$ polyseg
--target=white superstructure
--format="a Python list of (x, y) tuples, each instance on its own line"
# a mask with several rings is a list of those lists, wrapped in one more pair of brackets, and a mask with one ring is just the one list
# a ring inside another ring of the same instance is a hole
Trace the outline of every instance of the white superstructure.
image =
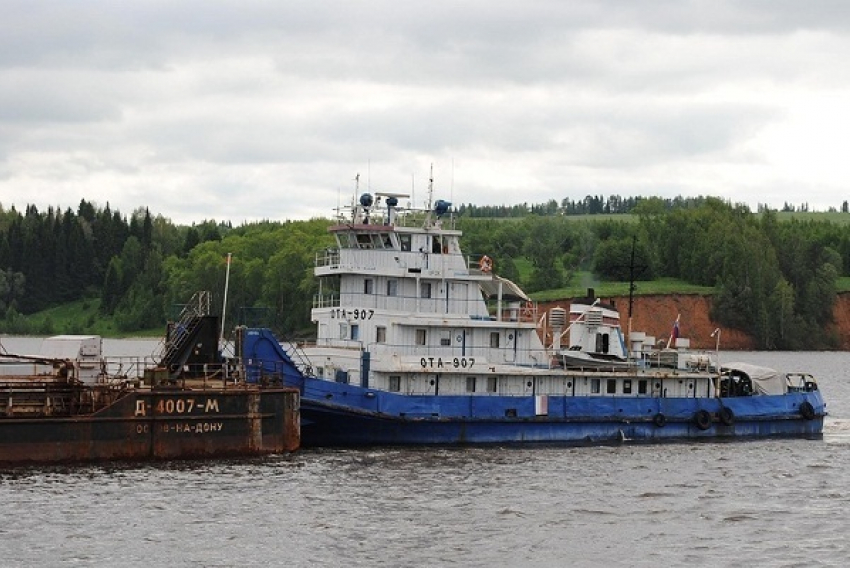
[[(404, 394), (511, 395), (595, 395), (658, 396), (662, 388), (668, 396), (713, 396), (713, 385), (709, 373), (687, 374), (688, 369), (677, 370), (680, 380), (654, 384), (652, 374), (639, 379), (634, 361), (630, 364), (616, 309), (598, 301), (574, 302), (567, 319), (563, 310), (540, 314), (537, 305), (514, 283), (496, 275), (492, 260), (485, 254), (463, 254), (448, 202), (439, 200), (425, 211), (400, 206), (407, 194), (363, 194), (348, 216), (330, 228), (338, 246), (317, 253), (315, 272), (321, 287), (313, 303), (312, 320), (318, 326), (316, 346), (304, 346), (308, 370), (319, 378)], [(660, 376), (668, 379), (673, 369), (665, 369)], [(635, 371), (627, 377), (621, 372), (628, 367)]]

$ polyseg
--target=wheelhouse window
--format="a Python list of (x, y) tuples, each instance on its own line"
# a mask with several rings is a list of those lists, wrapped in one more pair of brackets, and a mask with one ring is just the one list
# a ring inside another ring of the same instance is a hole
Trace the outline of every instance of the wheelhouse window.
[(386, 343), (386, 327), (382, 326), (376, 326), (376, 343)]
[(416, 345), (422, 346), (426, 345), (426, 337), (427, 339), (426, 329), (416, 329)]
[(337, 234), (337, 241), (340, 248), (356, 248), (356, 238), (351, 232), (347, 232)]
[(411, 251), (411, 234), (400, 234), (399, 237), (400, 246), (402, 251)]

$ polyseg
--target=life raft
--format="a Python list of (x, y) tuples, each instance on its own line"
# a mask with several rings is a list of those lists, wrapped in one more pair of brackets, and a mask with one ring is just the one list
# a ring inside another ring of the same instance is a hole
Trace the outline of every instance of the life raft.
[(479, 261), (479, 267), (482, 272), (488, 273), (492, 271), (492, 259), (486, 255), (483, 255)]

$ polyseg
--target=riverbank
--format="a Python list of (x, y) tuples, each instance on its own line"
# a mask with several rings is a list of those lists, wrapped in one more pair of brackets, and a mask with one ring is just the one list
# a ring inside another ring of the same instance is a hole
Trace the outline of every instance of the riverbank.
[[(757, 348), (754, 338), (740, 331), (721, 326), (710, 318), (712, 296), (697, 294), (671, 294), (667, 295), (647, 295), (635, 296), (632, 314), (631, 330), (643, 331), (659, 340), (669, 338), (675, 320), (679, 317), (680, 337), (690, 339), (692, 347), (698, 349), (713, 349), (716, 345), (716, 339), (711, 337), (712, 332), (719, 327), (722, 329), (720, 348), (724, 350), (753, 350)], [(850, 349), (850, 293), (840, 293), (837, 298), (833, 311), (835, 332), (838, 333), (840, 349), (845, 350)], [(620, 311), (624, 333), (628, 331), (629, 296), (605, 297), (605, 301), (613, 301)], [(551, 307), (558, 306), (569, 309), (570, 299), (541, 303), (541, 310), (548, 311)]]

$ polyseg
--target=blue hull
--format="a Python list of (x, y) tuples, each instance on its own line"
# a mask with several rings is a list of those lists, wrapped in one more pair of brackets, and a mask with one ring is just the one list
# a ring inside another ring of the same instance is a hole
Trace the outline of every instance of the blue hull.
[[(302, 392), (302, 444), (306, 446), (440, 444), (535, 443), (595, 443), (625, 441), (650, 441), (690, 438), (722, 438), (788, 436), (815, 437), (822, 435), (824, 405), (819, 391), (783, 395), (726, 398), (588, 397), (548, 396), (546, 415), (536, 415), (534, 396), (414, 396), (383, 392), (307, 378), (298, 385)], [(805, 401), (812, 405), (814, 416), (806, 418), (801, 410)]]
[(778, 437), (799, 437), (816, 438), (822, 436), (823, 416), (807, 420), (799, 415), (744, 418), (738, 416), (730, 426), (713, 417), (709, 427), (702, 430), (693, 419), (667, 419), (665, 424), (657, 425), (653, 420), (642, 417), (601, 417), (502, 419), (480, 417), (460, 418), (404, 418), (342, 408), (333, 408), (316, 401), (302, 400), (302, 446), (329, 446), (507, 444), (522, 443), (567, 444), (605, 443), (629, 441), (656, 441), (686, 439)]
[(820, 437), (822, 432), (825, 405), (819, 391), (723, 398), (675, 398), (640, 396), (547, 396), (541, 408), (541, 397), (484, 395), (406, 395), (308, 377), (299, 372), (268, 330), (249, 330), (244, 353), (251, 380), (273, 377), (301, 392), (302, 446), (358, 446), (381, 445), (553, 443), (600, 443), (624, 441), (655, 441), (679, 439), (740, 438), (781, 436)]

